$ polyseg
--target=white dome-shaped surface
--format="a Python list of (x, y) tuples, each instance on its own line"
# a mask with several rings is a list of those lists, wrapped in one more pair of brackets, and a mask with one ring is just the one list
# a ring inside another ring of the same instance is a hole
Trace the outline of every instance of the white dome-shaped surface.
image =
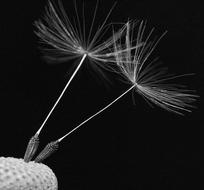
[(0, 157), (0, 190), (57, 190), (58, 188), (57, 179), (55, 175), (51, 169), (47, 166), (41, 163), (36, 163), (33, 161), (26, 163), (23, 159), (19, 159), (10, 157), (4, 158), (6, 157)]

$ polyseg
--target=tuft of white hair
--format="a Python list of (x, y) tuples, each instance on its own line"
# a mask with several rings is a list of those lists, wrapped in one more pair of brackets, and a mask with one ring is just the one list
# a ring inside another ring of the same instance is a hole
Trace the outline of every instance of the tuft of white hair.
[(47, 166), (41, 163), (37, 163), (33, 161), (31, 161), (27, 163), (22, 159), (15, 158), (11, 157), (0, 157), (0, 190), (57, 190), (58, 188), (58, 184), (57, 179), (55, 175), (51, 169)]

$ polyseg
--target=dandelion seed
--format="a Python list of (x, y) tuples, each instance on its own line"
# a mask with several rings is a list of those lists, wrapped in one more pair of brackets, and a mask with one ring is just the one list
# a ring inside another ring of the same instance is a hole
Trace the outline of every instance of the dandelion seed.
[[(45, 119), (36, 133), (31, 139), (37, 138), (54, 110), (58, 104), (68, 87), (82, 65), (85, 59), (88, 58), (92, 66), (100, 73), (104, 76), (102, 69), (112, 70), (114, 68), (109, 64), (115, 61), (115, 52), (113, 51), (114, 47), (115, 40), (120, 38), (124, 31), (125, 27), (123, 27), (114, 33), (114, 39), (111, 35), (108, 39), (101, 43), (100, 42), (102, 37), (107, 30), (109, 25), (105, 25), (111, 13), (114, 5), (110, 10), (104, 20), (95, 33), (93, 33), (93, 27), (95, 23), (95, 19), (98, 5), (97, 1), (96, 7), (93, 14), (93, 19), (89, 30), (87, 34), (86, 29), (84, 15), (84, 6), (83, 9), (83, 14), (82, 12), (83, 19), (81, 23), (77, 9), (76, 3), (75, 1), (76, 20), (72, 23), (66, 14), (64, 9), (62, 5), (59, 0), (59, 11), (56, 10), (51, 2), (52, 1), (48, 1), (48, 5), (46, 9), (46, 13), (43, 21), (40, 20), (35, 22), (35, 26), (36, 26), (38, 30), (36, 33), (38, 37), (42, 40), (42, 42), (52, 47), (48, 49), (44, 48), (49, 58), (53, 60), (67, 61), (71, 59), (77, 58), (81, 58), (81, 59), (75, 70), (66, 84), (60, 95), (51, 109)], [(37, 148), (37, 144), (34, 143), (28, 143), (24, 158), (27, 162), (32, 159)], [(39, 143), (39, 141), (35, 142)]]
[[(104, 42), (100, 43), (101, 38), (107, 30), (108, 26), (106, 23), (111, 13), (114, 6), (112, 7), (102, 23), (98, 28), (96, 32), (93, 35), (93, 28), (95, 20), (98, 5), (97, 1), (96, 7), (93, 14), (93, 20), (89, 28), (88, 34), (86, 31), (85, 20), (81, 21), (78, 14), (76, 3), (75, 4), (76, 18), (78, 19), (72, 23), (66, 14), (64, 9), (62, 5), (59, 0), (59, 12), (54, 7), (50, 0), (47, 5), (46, 12), (44, 19), (44, 21), (40, 20), (35, 22), (35, 26), (39, 29), (36, 32), (37, 36), (42, 40), (42, 42), (52, 47), (50, 48), (44, 48), (44, 50), (49, 58), (49, 59), (57, 61), (68, 61), (68, 60), (81, 57), (81, 59), (75, 70), (61, 93), (59, 97), (50, 111), (46, 118), (37, 132), (38, 135), (62, 97), (68, 87), (82, 65), (85, 59), (85, 58), (89, 58), (90, 61), (92, 61), (91, 65), (102, 74), (104, 73), (100, 69), (111, 69), (110, 63), (114, 61), (114, 53), (110, 51), (113, 47), (114, 41), (112, 36), (106, 40)], [(119, 38), (122, 34), (124, 29), (123, 26), (119, 31), (115, 33), (115, 38)], [(84, 17), (84, 7), (83, 9), (83, 19)]]
[(183, 115), (182, 111), (190, 112), (190, 108), (194, 107), (190, 104), (196, 100), (197, 95), (192, 94), (190, 90), (184, 89), (184, 86), (181, 85), (165, 83), (166, 81), (180, 77), (184, 76), (186, 75), (182, 75), (176, 76), (167, 74), (164, 68), (157, 68), (158, 64), (154, 65), (156, 60), (149, 62), (148, 59), (156, 46), (165, 33), (161, 37), (150, 42), (150, 38), (153, 32), (153, 28), (147, 37), (143, 39), (146, 24), (142, 21), (139, 25), (137, 35), (135, 41), (133, 36), (135, 27), (136, 27), (136, 22), (127, 22), (126, 29), (125, 44), (121, 44), (122, 40), (115, 41), (115, 52), (116, 62), (120, 71), (119, 73), (124, 77), (124, 81), (130, 84), (132, 86), (110, 103), (106, 106), (74, 128), (69, 132), (65, 135), (57, 140), (56, 142), (60, 142), (75, 131), (81, 127), (86, 123), (107, 109), (125, 95), (132, 90), (135, 90), (145, 98), (150, 101), (166, 110), (179, 114)]
[[(140, 23), (136, 39), (136, 43), (134, 46), (133, 33), (136, 24), (135, 22), (131, 23), (129, 21), (126, 25), (126, 32), (125, 45), (115, 42), (115, 53), (117, 64), (120, 70), (120, 74), (125, 78), (125, 82), (131, 84), (131, 87), (109, 104), (87, 119), (73, 129), (65, 135), (56, 141), (60, 142), (90, 120), (98, 115), (107, 109), (129, 92), (134, 89), (148, 100), (165, 109), (173, 112), (178, 114), (182, 114), (181, 110), (190, 112), (190, 108), (194, 107), (190, 104), (196, 99), (197, 95), (192, 94), (190, 90), (184, 89), (184, 86), (175, 84), (163, 83), (169, 80), (184, 76), (182, 75), (176, 76), (167, 74), (164, 68), (157, 68), (158, 64), (153, 66), (154, 61), (148, 63), (148, 59), (157, 44), (164, 34), (158, 39), (153, 41), (149, 41), (149, 40), (153, 31), (153, 29), (145, 39), (143, 39), (144, 32), (145, 28), (145, 24), (142, 22)], [(132, 51), (135, 53), (132, 56)]]

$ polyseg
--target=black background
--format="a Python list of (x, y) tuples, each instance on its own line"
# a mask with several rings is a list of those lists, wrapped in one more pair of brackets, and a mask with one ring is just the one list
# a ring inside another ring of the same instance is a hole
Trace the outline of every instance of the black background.
[[(127, 189), (131, 190), (156, 189), (168, 190), (183, 189), (203, 189), (202, 182), (200, 175), (202, 170), (201, 163), (201, 153), (203, 142), (201, 141), (203, 122), (203, 108), (202, 97), (204, 88), (203, 81), (203, 46), (204, 18), (202, 14), (202, 3), (179, 1), (149, 1), (126, 0), (118, 1), (108, 22), (124, 22), (128, 19), (142, 19), (147, 20), (149, 28), (155, 27), (158, 35), (167, 30), (168, 32), (159, 44), (153, 55), (160, 57), (165, 66), (169, 67), (170, 71), (177, 74), (188, 73), (195, 73), (195, 75), (180, 81), (187, 83), (191, 89), (195, 89), (200, 97), (195, 105), (198, 107), (184, 116), (179, 116), (156, 107), (152, 108), (139, 95), (135, 96), (136, 105), (133, 105), (131, 92), (124, 97), (109, 109), (86, 124), (80, 130), (61, 142), (59, 150), (44, 162), (53, 169), (58, 179), (59, 185), (59, 190), (86, 190), (97, 189), (112, 190)], [(1, 146), (0, 156), (10, 156), (19, 158), (23, 156), (29, 138), (35, 133), (66, 83), (68, 77), (67, 72), (74, 61), (66, 63), (50, 65), (44, 61), (38, 47), (38, 39), (33, 32), (35, 28), (33, 22), (43, 16), (44, 8), (46, 1), (7, 1), (1, 4), (0, 41), (1, 66), (0, 73), (0, 107), (1, 119), (0, 142)], [(40, 135), (40, 150), (49, 142), (57, 139), (126, 90), (129, 86), (116, 81), (111, 85), (102, 80), (86, 65), (90, 64), (86, 62), (81, 69)], [(105, 1), (100, 0), (99, 5), (97, 22), (103, 19), (110, 9), (114, 2), (113, 0)], [(73, 2), (63, 0), (64, 8), (73, 12)], [(85, 4), (91, 10), (95, 9), (96, 1), (85, 1)], [(110, 79), (114, 80), (115, 75), (109, 74)], [(80, 7), (83, 2), (78, 0), (77, 3)]]

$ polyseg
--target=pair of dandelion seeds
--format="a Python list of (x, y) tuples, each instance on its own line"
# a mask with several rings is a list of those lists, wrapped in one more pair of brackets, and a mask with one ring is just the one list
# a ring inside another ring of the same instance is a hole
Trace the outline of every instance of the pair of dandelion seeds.
[[(132, 91), (139, 93), (146, 101), (157, 105), (164, 109), (181, 115), (185, 112), (189, 112), (192, 107), (191, 103), (196, 100), (196, 95), (191, 91), (186, 89), (181, 85), (168, 83), (169, 81), (185, 75), (176, 76), (168, 74), (165, 69), (159, 66), (155, 60), (150, 58), (151, 55), (159, 41), (165, 35), (166, 31), (160, 37), (152, 39), (154, 28), (147, 35), (145, 34), (146, 22), (142, 21), (129, 21), (120, 25), (120, 29), (115, 31), (113, 24), (107, 24), (107, 21), (112, 11), (112, 7), (105, 19), (95, 32), (94, 31), (97, 13), (98, 1), (93, 12), (93, 21), (88, 25), (89, 31), (86, 24), (84, 6), (82, 12), (81, 18), (78, 13), (76, 4), (75, 3), (76, 18), (72, 21), (68, 18), (60, 1), (57, 7), (49, 0), (44, 19), (34, 22), (37, 28), (36, 33), (46, 47), (43, 47), (46, 57), (51, 61), (64, 62), (69, 62), (76, 59), (79, 60), (75, 67), (75, 69), (55, 103), (42, 124), (34, 136), (30, 139), (25, 153), (23, 162), (28, 164), (31, 162), (37, 164), (41, 162), (55, 151), (58, 147), (59, 143), (72, 133), (81, 127), (90, 120), (107, 109), (129, 92)], [(122, 77), (123, 81), (127, 84), (127, 90), (106, 106), (74, 128), (65, 135), (57, 140), (49, 143), (35, 159), (34, 162), (31, 161), (39, 145), (39, 135), (54, 110), (67, 90), (74, 77), (78, 77), (77, 73), (84, 64), (85, 59), (89, 59), (85, 64), (90, 64), (103, 78), (106, 72), (114, 72), (118, 74), (118, 77)], [(104, 34), (111, 30), (110, 37), (102, 41)], [(57, 182), (55, 178), (55, 188), (50, 189), (57, 189)]]

